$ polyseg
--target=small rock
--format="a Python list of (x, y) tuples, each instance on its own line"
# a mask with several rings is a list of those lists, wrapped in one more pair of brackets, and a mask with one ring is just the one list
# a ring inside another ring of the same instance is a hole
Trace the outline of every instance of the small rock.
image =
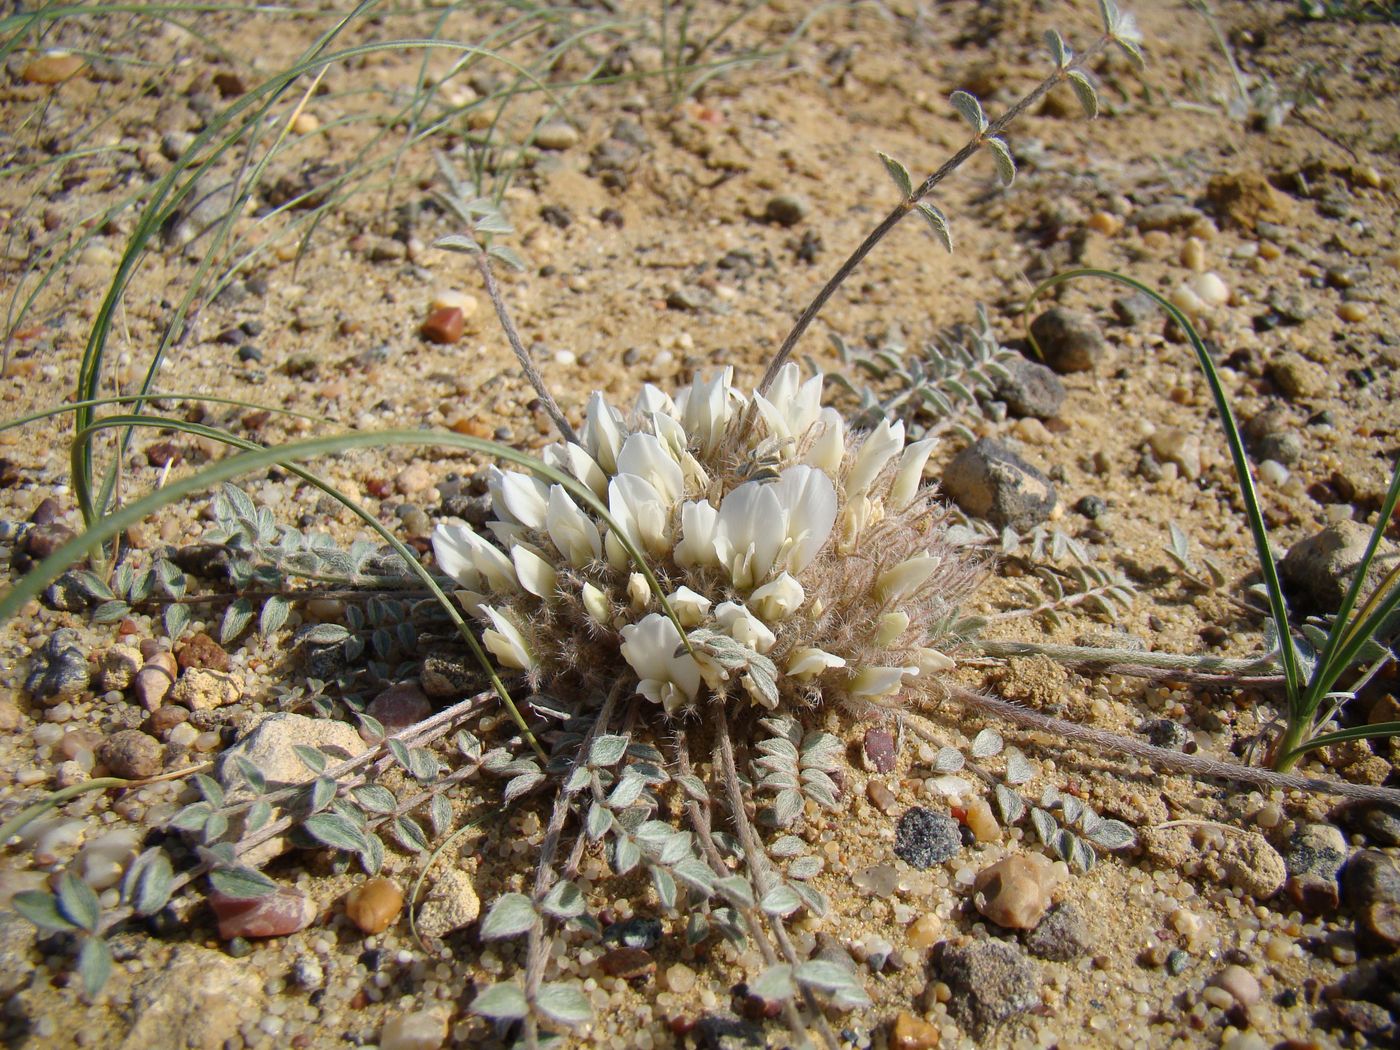
[(1115, 298), (1112, 303), (1114, 313), (1119, 322), (1128, 326), (1136, 326), (1154, 317), (1159, 309), (1152, 298), (1141, 292)]
[(895, 736), (890, 730), (880, 727), (874, 727), (867, 730), (863, 739), (863, 753), (868, 768), (880, 773), (889, 773), (895, 768), (897, 761)]
[(197, 669), (209, 669), (220, 672), (227, 672), (229, 667), (229, 654), (207, 633), (201, 632), (192, 636), (175, 650), (176, 661), (180, 670)]
[(45, 85), (55, 85), (60, 84), (78, 75), (87, 65), (81, 56), (60, 52), (50, 52), (32, 60), (24, 66), (21, 76), (27, 83)]
[(578, 144), (580, 137), (578, 130), (566, 122), (558, 121), (542, 124), (534, 133), (533, 144), (541, 149), (552, 151), (564, 151)]
[(608, 926), (603, 935), (603, 943), (615, 943), (626, 947), (652, 950), (660, 944), (663, 936), (663, 927), (660, 921), (652, 918), (635, 917)]
[(1091, 520), (1096, 520), (1108, 512), (1108, 504), (1103, 498), (1091, 494), (1083, 497), (1077, 501), (1074, 508), (1076, 512)]
[(115, 733), (104, 741), (97, 751), (97, 758), (115, 776), (126, 779), (144, 779), (161, 773), (163, 761), (163, 747), (157, 740), (137, 729), (125, 729)]
[(1167, 230), (1190, 227), (1205, 218), (1201, 211), (1182, 201), (1169, 201), (1146, 206), (1137, 210), (1132, 214), (1131, 222), (1139, 231)]
[(1009, 412), (1014, 416), (1050, 419), (1058, 414), (1067, 395), (1063, 384), (1053, 370), (1045, 365), (1019, 357), (1012, 357), (1005, 362), (1006, 374), (996, 376), (994, 390), (995, 396), (1006, 403)]
[(1255, 170), (1232, 174), (1220, 174), (1211, 179), (1207, 187), (1207, 198), (1220, 216), (1228, 221), (1252, 232), (1261, 221), (1287, 225), (1293, 220), (1296, 209), (1292, 200), (1272, 187), (1264, 176)]
[(882, 813), (892, 813), (899, 803), (892, 791), (882, 783), (876, 780), (870, 780), (867, 785), (867, 796), (871, 804)]
[(765, 220), (787, 227), (793, 226), (800, 222), (810, 210), (810, 204), (805, 197), (797, 194), (780, 194), (770, 199), (765, 206), (764, 215)]
[(693, 312), (703, 310), (708, 300), (706, 293), (698, 287), (691, 285), (684, 285), (668, 293), (665, 301), (668, 309)]
[(1223, 280), (1215, 272), (1206, 272), (1200, 274), (1191, 281), (1190, 286), (1200, 300), (1209, 307), (1217, 307), (1225, 305), (1230, 300), (1230, 290)]
[(97, 680), (98, 688), (103, 691), (124, 691), (132, 684), (144, 661), (139, 649), (131, 646), (115, 645), (104, 651), (100, 659)]
[(437, 344), (454, 344), (461, 338), (464, 327), (464, 314), (459, 308), (452, 307), (434, 310), (420, 327), (420, 335), (428, 341)]
[(955, 1019), (979, 1038), (984, 1038), (999, 1024), (1018, 1013), (1034, 1008), (1040, 1003), (1040, 979), (1034, 965), (1016, 945), (1005, 941), (985, 940), (958, 947), (946, 946), (936, 959), (937, 973), (953, 992), (948, 1005)]
[(1344, 870), (1344, 885), (1347, 904), (1356, 911), (1356, 933), (1361, 948), (1380, 953), (1392, 953), (1400, 946), (1400, 867), (1394, 859), (1377, 850), (1362, 850), (1350, 859)]
[[(1308, 602), (1313, 610), (1332, 613), (1338, 609), (1369, 542), (1372, 528), (1355, 521), (1345, 520), (1327, 527), (1320, 532), (1293, 545), (1279, 566), (1284, 582)], [(1362, 587), (1363, 597), (1373, 591), (1400, 561), (1400, 548), (1383, 538)]]
[(686, 995), (692, 990), (697, 982), (697, 975), (694, 970), (685, 964), (678, 962), (667, 968), (663, 975), (665, 989), (677, 995)]
[(1269, 365), (1269, 374), (1282, 394), (1291, 400), (1314, 398), (1325, 392), (1329, 384), (1328, 374), (1322, 366), (1292, 350), (1277, 356)]
[(1369, 308), (1365, 303), (1357, 301), (1349, 301), (1341, 304), (1337, 310), (1337, 314), (1340, 319), (1349, 323), (1358, 323), (1367, 319), (1370, 313)]
[(1043, 854), (1014, 854), (993, 864), (979, 873), (974, 884), (974, 903), (981, 914), (1000, 927), (1011, 929), (1033, 929), (1041, 920), (1051, 903), (1051, 895), (1060, 882), (1053, 862)]
[(420, 463), (416, 463), (404, 468), (394, 477), (394, 488), (403, 496), (414, 496), (427, 490), (432, 484), (432, 475), (427, 466)]
[(986, 519), (998, 527), (1009, 527), (1021, 533), (1048, 519), (1056, 504), (1055, 489), (1046, 476), (1001, 444), (989, 438), (982, 438), (960, 452), (946, 469), (942, 481), (943, 489), (966, 513)]
[(923, 870), (950, 859), (963, 848), (958, 823), (949, 816), (935, 813), (922, 807), (911, 807), (901, 816), (896, 829), (895, 854), (913, 867)]
[[(1347, 815), (1348, 825), (1364, 836), (1375, 846), (1390, 847), (1400, 846), (1400, 807), (1390, 806), (1382, 804), (1372, 804), (1350, 810)], [(1378, 721), (1400, 720), (1388, 718), (1376, 718), (1373, 712), (1371, 719), (1373, 724)]]
[(315, 902), (303, 891), (294, 887), (283, 886), (268, 895), (250, 901), (227, 897), (217, 891), (210, 892), (208, 899), (217, 919), (219, 936), (226, 941), (236, 937), (257, 938), (284, 936), (306, 928), (315, 918), (318, 910)]
[(1330, 1002), (1330, 1008), (1338, 1023), (1344, 1027), (1376, 1041), (1371, 1045), (1381, 1045), (1386, 1036), (1392, 1033), (1395, 1027), (1395, 1022), (1391, 1014), (1386, 1008), (1368, 1001), (1339, 999)]
[(1092, 370), (1105, 353), (1106, 344), (1099, 325), (1092, 315), (1055, 306), (1038, 316), (1031, 325), (1031, 332), (1048, 366), (1056, 372), (1066, 373)]
[(84, 611), (97, 603), (84, 582), (74, 571), (64, 573), (46, 588), (42, 595), (41, 600), (46, 607), (58, 611), (77, 612)]
[(292, 978), (294, 982), (300, 989), (310, 992), (315, 991), (323, 987), (325, 982), (325, 972), (320, 960), (313, 954), (306, 954), (298, 957), (292, 966)]
[(12, 699), (4, 698), (0, 700), (0, 732), (13, 732), (19, 728), (23, 720), (23, 714), (18, 706)]
[(90, 682), (90, 672), (86, 654), (80, 646), (78, 632), (65, 628), (54, 632), (36, 656), (31, 670), (25, 681), (25, 692), (49, 706), (77, 697), (88, 689)]
[(609, 976), (628, 981), (634, 981), (648, 978), (656, 971), (656, 964), (650, 953), (644, 949), (624, 946), (612, 949), (599, 958), (598, 963), (602, 970)]
[(192, 667), (180, 676), (171, 693), (171, 700), (194, 711), (207, 711), (236, 702), (243, 694), (242, 681), (238, 676), (214, 670)]
[(187, 1050), (222, 1050), (231, 1035), (252, 1018), (260, 1017), (263, 1009), (263, 981), (253, 970), (234, 961), (222, 953), (190, 944), (177, 944), (167, 962), (134, 975), (131, 1008), (132, 1027), (123, 1041), (98, 1039), (98, 1043), (126, 1050), (141, 1050), (176, 1045)]
[(437, 879), (419, 911), (416, 922), (417, 929), (424, 938), (436, 940), (475, 921), (480, 916), (480, 901), (469, 874), (464, 871), (454, 869), (446, 872)]
[(1201, 443), (1198, 435), (1180, 428), (1160, 428), (1153, 433), (1149, 439), (1149, 445), (1159, 462), (1168, 462), (1177, 464), (1183, 477), (1191, 481), (1201, 475)]
[(1250, 971), (1239, 965), (1231, 964), (1211, 978), (1211, 985), (1225, 991), (1239, 1004), (1246, 1007), (1252, 1006), (1260, 1000), (1261, 990), (1258, 980)]
[(448, 1038), (448, 1019), (442, 1012), (435, 1010), (421, 1010), (410, 1013), (396, 1015), (385, 1022), (380, 1034), (379, 1045), (380, 1050), (439, 1050)]
[(381, 933), (395, 922), (402, 910), (404, 899), (403, 891), (392, 879), (375, 877), (352, 889), (346, 896), (346, 914), (362, 932), (372, 935)]
[(133, 684), (133, 694), (138, 703), (148, 712), (154, 712), (161, 708), (175, 681), (175, 675), (165, 667), (147, 662), (136, 675)]
[(752, 1023), (731, 1017), (709, 1015), (699, 1019), (692, 1031), (698, 1050), (760, 1050), (767, 1045), (762, 1029)]
[(1292, 466), (1301, 458), (1303, 447), (1301, 438), (1290, 426), (1286, 411), (1276, 407), (1261, 413), (1252, 418), (1245, 428), (1245, 437), (1257, 461), (1272, 460), (1286, 466)]
[(941, 1037), (940, 1030), (932, 1024), (916, 1017), (909, 1010), (901, 1010), (891, 1027), (889, 1041), (889, 1050), (931, 1050), (939, 1045)]
[(432, 705), (422, 689), (416, 683), (399, 683), (381, 691), (368, 705), (366, 713), (380, 722), (389, 734), (395, 734), (424, 720), (432, 714)]
[(1137, 730), (1154, 746), (1182, 752), (1191, 739), (1191, 733), (1179, 722), (1172, 719), (1155, 719), (1143, 723)]
[(990, 806), (984, 798), (977, 797), (971, 800), (965, 805), (965, 824), (972, 832), (978, 843), (999, 842), (1003, 840), (1003, 831)]
[(1092, 948), (1092, 939), (1085, 919), (1078, 907), (1071, 902), (1066, 901), (1053, 906), (1025, 937), (1025, 945), (1032, 955), (1044, 959), (1063, 962), (1086, 955)]
[(1335, 910), (1339, 902), (1340, 892), (1336, 877), (1347, 857), (1347, 844), (1342, 831), (1329, 824), (1309, 824), (1297, 831), (1290, 840), (1284, 858), (1289, 875), (1285, 888), (1291, 899), (1303, 910), (1313, 915)]
[(1271, 899), (1284, 885), (1288, 873), (1283, 858), (1264, 837), (1256, 832), (1229, 836), (1219, 858), (1221, 874), (1226, 882), (1259, 901)]

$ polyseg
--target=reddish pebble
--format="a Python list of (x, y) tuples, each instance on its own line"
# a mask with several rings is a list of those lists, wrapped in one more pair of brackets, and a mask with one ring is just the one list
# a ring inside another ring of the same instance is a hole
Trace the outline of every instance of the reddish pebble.
[(400, 683), (383, 690), (370, 702), (366, 713), (380, 722), (391, 735), (416, 724), (430, 716), (432, 712), (431, 703), (418, 685), (414, 683)]
[(462, 335), (464, 324), (464, 316), (462, 310), (456, 307), (446, 307), (432, 312), (420, 328), (421, 336), (431, 342), (441, 344), (449, 344), (457, 342)]
[(346, 898), (346, 914), (366, 934), (379, 934), (395, 922), (402, 910), (404, 899), (403, 892), (396, 883), (387, 878), (376, 877), (351, 890)]
[(228, 941), (234, 937), (257, 938), (284, 936), (298, 931), (309, 925), (317, 916), (317, 905), (303, 891), (290, 887), (281, 887), (269, 895), (251, 900), (241, 900), (224, 896), (216, 891), (209, 894), (209, 902), (217, 918), (220, 937)]
[(146, 455), (149, 465), (156, 467), (162, 467), (178, 464), (183, 458), (183, 451), (172, 442), (161, 442), (150, 446), (146, 450)]
[(606, 952), (599, 960), (599, 965), (607, 975), (629, 981), (644, 979), (655, 973), (656, 964), (650, 954), (644, 949), (629, 947), (619, 947)]
[(77, 55), (61, 53), (51, 53), (32, 60), (23, 68), (22, 77), (26, 82), (34, 84), (53, 85), (65, 82), (78, 74), (85, 67), (85, 61)]
[(877, 727), (869, 729), (865, 734), (863, 746), (865, 757), (869, 766), (881, 773), (887, 773), (894, 769), (896, 763), (895, 740), (893, 735), (889, 730)]
[(177, 648), (176, 653), (179, 669), (186, 670), (193, 668), (208, 669), (226, 673), (229, 667), (229, 655), (210, 635), (201, 632), (196, 634)]

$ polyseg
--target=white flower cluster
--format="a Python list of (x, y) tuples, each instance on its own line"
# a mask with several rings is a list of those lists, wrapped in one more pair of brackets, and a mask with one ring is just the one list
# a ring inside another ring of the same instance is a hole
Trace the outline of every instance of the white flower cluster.
[[(926, 644), (930, 613), (947, 605), (933, 590), (953, 548), (940, 547), (929, 526), (932, 504), (921, 480), (934, 441), (905, 442), (902, 423), (882, 423), (857, 443), (849, 440), (841, 414), (820, 404), (823, 376), (801, 381), (796, 365), (787, 365), (766, 396), (745, 397), (731, 385), (732, 368), (682, 390), (674, 400), (652, 385), (644, 387), (629, 421), (594, 393), (578, 443), (551, 445), (542, 459), (592, 489), (631, 544), (647, 557), (688, 640), (657, 604), (616, 533), (581, 507), (565, 488), (520, 472), (491, 469), (489, 484), (495, 519), (487, 524), (494, 544), (465, 524), (440, 524), (431, 539), (439, 566), (459, 583), (458, 599), (486, 625), (483, 642), (504, 667), (531, 672), (562, 672), (557, 635), (567, 631), (606, 641), (637, 677), (636, 690), (671, 714), (693, 707), (705, 691), (725, 693), (731, 680), (763, 707), (774, 708), (782, 695), (832, 693), (857, 701), (894, 694), (910, 679), (951, 668), (952, 660)], [(880, 543), (874, 533), (894, 521), (901, 530), (894, 543)]]

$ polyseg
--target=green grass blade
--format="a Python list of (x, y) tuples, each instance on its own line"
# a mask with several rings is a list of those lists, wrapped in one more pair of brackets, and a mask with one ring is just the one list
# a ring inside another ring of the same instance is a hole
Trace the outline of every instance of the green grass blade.
[[(1125, 275), (1097, 268), (1080, 268), (1048, 278), (1034, 290), (1026, 304), (1026, 312), (1043, 293), (1061, 283), (1083, 277), (1098, 277), (1117, 282), (1145, 294), (1159, 305), (1186, 334), (1201, 366), (1221, 420), (1240, 490), (1268, 597), (1271, 613), (1278, 627), (1281, 667), (1285, 680), (1290, 722), (1309, 715), (1303, 708), (1305, 686), (1295, 645), (1290, 633), (1287, 604), (1250, 471), (1242, 437), (1214, 363), (1194, 326), (1182, 312), (1152, 288)], [(1034, 337), (1030, 335), (1031, 346), (1039, 353)]]
[(1291, 766), (1302, 756), (1311, 751), (1334, 744), (1360, 740), (1400, 736), (1400, 722), (1386, 722), (1370, 725), (1352, 727), (1312, 737), (1300, 745), (1282, 755), (1277, 761), (1280, 766)]

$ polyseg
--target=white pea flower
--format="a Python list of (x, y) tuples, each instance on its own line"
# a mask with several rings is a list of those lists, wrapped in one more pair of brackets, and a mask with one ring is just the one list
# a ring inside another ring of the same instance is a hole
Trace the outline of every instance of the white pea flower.
[(878, 426), (868, 434), (855, 457), (845, 484), (845, 492), (848, 500), (866, 493), (873, 482), (889, 461), (904, 447), (904, 426), (902, 421), (892, 425), (886, 420), (882, 420)]
[(511, 548), (511, 557), (515, 572), (522, 588), (529, 593), (548, 602), (554, 597), (557, 580), (557, 571), (537, 550), (525, 544), (517, 544)]
[(956, 667), (956, 662), (945, 654), (932, 648), (924, 647), (918, 649), (915, 658), (918, 662), (920, 673), (930, 675), (950, 670)]
[(520, 670), (529, 671), (535, 668), (536, 662), (522, 633), (515, 623), (491, 606), (482, 606), (480, 610), (488, 616), (494, 627), (483, 632), (483, 643), (503, 666)]
[(668, 596), (668, 600), (682, 625), (688, 628), (696, 627), (702, 623), (712, 604), (710, 599), (688, 587), (682, 586)]
[(622, 418), (604, 399), (601, 393), (595, 392), (587, 404), (585, 422), (580, 436), (588, 453), (605, 472), (613, 475), (617, 470), (616, 458), (621, 449), (626, 433)]
[(805, 598), (805, 592), (800, 583), (788, 572), (783, 572), (778, 577), (755, 590), (750, 596), (746, 604), (765, 622), (772, 623), (783, 621), (790, 617), (801, 605)]
[[(637, 475), (623, 474), (613, 478), (609, 485), (609, 511), (631, 542), (643, 552), (656, 556), (667, 554), (671, 549), (670, 520), (670, 506), (649, 482)], [(609, 558), (617, 568), (625, 564), (625, 553), (621, 565), (615, 559), (617, 549), (609, 547)], [(607, 540), (611, 541), (615, 538), (610, 534)]]
[(488, 475), (488, 487), (492, 497), (492, 503), (498, 518), (510, 524), (519, 524), (531, 529), (539, 529), (544, 526), (548, 500), (548, 486), (532, 476), (514, 471), (501, 471), (492, 467)]
[(606, 496), (608, 477), (586, 449), (578, 444), (570, 442), (566, 444), (557, 443), (547, 446), (542, 450), (541, 458), (546, 464), (570, 475), (586, 486), (601, 499)]
[(636, 416), (644, 419), (661, 414), (675, 421), (679, 415), (674, 401), (668, 394), (653, 384), (647, 382), (641, 389), (634, 406), (634, 412)]
[(477, 538), (468, 526), (443, 523), (434, 528), (431, 540), (435, 558), (440, 569), (463, 587), (474, 590), (480, 587), (481, 579), (474, 562), (472, 542), (466, 537)]
[(881, 601), (898, 602), (912, 595), (929, 579), (942, 563), (941, 557), (927, 553), (909, 558), (880, 574), (876, 582), (876, 595)]
[(788, 363), (780, 369), (766, 396), (755, 391), (754, 403), (770, 434), (781, 441), (793, 442), (802, 438), (817, 421), (821, 413), (820, 400), (824, 378), (820, 373), (804, 383), (800, 381), (800, 371), (796, 364)]
[(822, 471), (830, 477), (837, 476), (845, 455), (845, 427), (843, 418), (835, 409), (828, 407), (822, 409), (818, 421), (819, 430), (816, 437), (804, 458), (805, 463)]
[(681, 651), (682, 639), (671, 620), (658, 613), (650, 613), (636, 623), (622, 627), (621, 654), (639, 678), (638, 693), (661, 705), (667, 714), (674, 714), (695, 701), (700, 684), (700, 668), (688, 652)]
[(634, 572), (628, 576), (627, 591), (632, 612), (636, 614), (645, 610), (650, 603), (652, 595), (650, 587), (646, 578), (643, 574)]
[(720, 565), (715, 543), (715, 535), (719, 513), (706, 499), (698, 502), (688, 501), (681, 505), (681, 538), (676, 546), (674, 554), (677, 564), (685, 568)]
[(829, 537), (837, 512), (837, 500), (834, 486), (829, 476), (820, 470), (804, 465), (786, 468), (771, 488), (781, 507), (785, 544), (781, 567), (794, 574), (802, 572), (815, 558)]
[(591, 618), (604, 627), (611, 626), (612, 619), (611, 612), (611, 604), (603, 591), (592, 583), (585, 582), (581, 589), (581, 596), (585, 609)]
[(626, 438), (617, 457), (619, 476), (632, 475), (647, 481), (660, 495), (669, 509), (683, 494), (684, 476), (680, 466), (657, 437), (646, 432), (636, 432)]
[(720, 562), (728, 571), (735, 586), (748, 589), (763, 584), (775, 567), (796, 574), (806, 568), (827, 540), (836, 516), (836, 496), (833, 484), (823, 472), (801, 464), (784, 470), (776, 482), (751, 481), (734, 488), (721, 503), (714, 545)]
[(848, 687), (851, 694), (856, 697), (870, 699), (886, 696), (896, 692), (902, 687), (904, 675), (917, 676), (921, 669), (916, 666), (895, 667), (875, 666), (866, 666), (858, 669), (852, 677)]
[(688, 438), (682, 425), (670, 416), (657, 414), (651, 417), (654, 432), (657, 438), (671, 456), (678, 463), (688, 485), (693, 489), (704, 489), (709, 483), (709, 475), (692, 453), (688, 450)]
[(909, 627), (911, 620), (907, 613), (900, 611), (892, 611), (881, 616), (878, 620), (874, 642), (877, 646), (884, 647), (888, 646), (901, 636)]
[(733, 368), (728, 365), (708, 381), (697, 380), (678, 397), (676, 405), (686, 431), (706, 456), (712, 454), (722, 438), (730, 418)]
[(787, 676), (803, 682), (808, 682), (828, 670), (846, 667), (845, 659), (815, 647), (805, 647), (796, 650), (791, 654), (785, 672)]
[(921, 486), (924, 467), (937, 442), (936, 438), (928, 438), (911, 443), (905, 450), (902, 456), (886, 502), (890, 511), (901, 511), (910, 504)]
[(758, 653), (767, 653), (776, 643), (776, 637), (770, 629), (748, 609), (743, 605), (733, 602), (723, 602), (715, 608), (715, 616), (720, 625), (734, 640)]
[[(520, 588), (512, 561), (506, 554), (475, 533), (468, 525), (440, 524), (433, 534), (433, 547), (441, 566), (445, 557), (460, 573), (464, 558), (469, 558), (475, 572), (484, 578), (489, 590), (496, 593), (514, 593)], [(445, 570), (471, 591), (477, 589), (481, 580), (461, 575), (444, 566)]]
[(602, 556), (602, 539), (596, 524), (582, 512), (561, 486), (555, 485), (550, 488), (545, 524), (550, 540), (572, 568), (581, 568)]

